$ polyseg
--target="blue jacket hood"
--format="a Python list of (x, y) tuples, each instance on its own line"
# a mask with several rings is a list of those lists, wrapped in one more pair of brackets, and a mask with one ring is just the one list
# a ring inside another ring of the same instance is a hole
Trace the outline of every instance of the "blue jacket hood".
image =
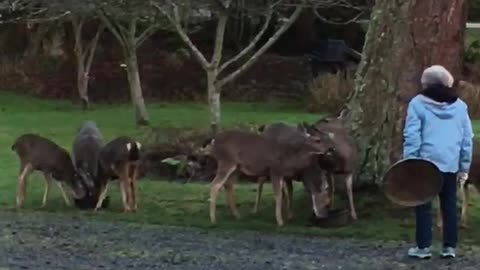
[(450, 119), (454, 117), (459, 112), (465, 108), (465, 103), (459, 99), (452, 103), (442, 102), (438, 102), (430, 98), (423, 95), (419, 95), (418, 97), (421, 103), (424, 105), (425, 109), (431, 112), (440, 119)]

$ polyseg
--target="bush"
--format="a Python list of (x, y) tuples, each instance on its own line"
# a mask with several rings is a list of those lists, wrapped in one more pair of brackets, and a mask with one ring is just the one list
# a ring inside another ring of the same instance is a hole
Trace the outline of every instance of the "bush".
[(460, 81), (459, 84), (458, 88), (459, 86), (460, 97), (467, 103), (470, 115), (473, 118), (479, 118), (480, 116), (480, 102), (478, 102), (480, 99), (480, 85), (473, 83), (472, 83), (465, 81)]
[(353, 74), (347, 73), (339, 72), (335, 74), (322, 74), (313, 79), (309, 86), (310, 93), (312, 94), (313, 99), (309, 99), (309, 110), (316, 112), (320, 112), (337, 113), (342, 108), (348, 97), (354, 88)]
[(480, 40), (474, 40), (466, 49), (464, 58), (465, 62), (473, 64), (474, 63), (478, 63), (480, 60)]

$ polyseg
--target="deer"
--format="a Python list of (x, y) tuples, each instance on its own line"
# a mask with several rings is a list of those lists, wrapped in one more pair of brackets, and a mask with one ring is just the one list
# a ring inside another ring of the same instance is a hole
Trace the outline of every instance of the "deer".
[[(87, 200), (96, 204), (99, 196), (100, 183), (99, 178), (99, 157), (101, 149), (103, 145), (103, 137), (95, 122), (91, 121), (85, 121), (78, 129), (72, 145), (72, 157), (75, 169), (78, 175), (86, 185), (88, 189), (88, 198), (84, 198), (82, 206), (87, 204)], [(94, 208), (92, 204), (91, 208)]]
[(331, 202), (330, 207), (333, 208), (334, 204), (335, 180), (334, 175), (341, 175), (345, 176), (345, 183), (349, 204), (350, 215), (353, 220), (357, 220), (357, 215), (354, 204), (353, 195), (353, 179), (357, 164), (357, 147), (352, 137), (344, 125), (342, 118), (342, 115), (335, 117), (326, 117), (318, 121), (312, 125), (308, 125), (306, 122), (301, 125), (306, 129), (308, 133), (314, 136), (319, 133), (327, 133), (333, 142), (336, 152), (332, 155), (326, 155), (319, 157), (320, 161), (320, 167), (326, 170), (330, 184), (330, 198)]
[[(309, 137), (305, 136), (305, 141), (295, 149), (284, 145), (259, 134), (250, 131), (230, 130), (218, 132), (209, 145), (211, 155), (217, 162), (217, 166), (216, 175), (211, 184), (210, 191), (210, 205), (209, 209), (210, 221), (212, 224), (216, 224), (216, 202), (218, 194), (221, 188), (224, 187), (226, 196), (227, 203), (234, 217), (239, 220), (240, 216), (234, 201), (234, 178), (230, 177), (234, 172), (238, 171), (248, 176), (263, 177), (268, 177), (272, 183), (275, 200), (275, 217), (278, 226), (283, 226), (284, 222), (282, 214), (282, 190), (285, 178), (291, 177), (301, 170), (307, 167), (313, 162), (316, 155), (321, 155), (328, 151), (330, 147), (325, 141), (318, 137), (313, 136)], [(314, 200), (314, 203), (318, 203), (320, 207), (315, 206), (314, 209), (321, 209), (328, 204), (327, 196)], [(317, 210), (317, 216), (326, 214)]]
[(125, 136), (121, 136), (114, 139), (102, 147), (99, 156), (99, 187), (100, 185), (99, 191), (100, 195), (94, 210), (97, 211), (102, 205), (107, 193), (109, 182), (118, 179), (120, 187), (124, 212), (129, 212), (136, 211), (138, 207), (136, 197), (136, 182), (138, 177), (141, 145), (141, 143), (131, 138)]
[[(466, 182), (459, 182), (462, 203), (460, 223), (461, 228), (468, 229), (468, 209), (470, 197), (469, 190), (469, 186), (472, 184), (479, 193), (480, 189), (480, 141), (473, 139), (473, 147), (472, 160), (470, 168), (469, 176)], [(442, 229), (443, 225), (441, 207), (440, 209), (440, 205), (437, 209), (437, 228)]]
[[(287, 177), (284, 179), (285, 185), (283, 190), (285, 195), (288, 212), (287, 220), (293, 218), (293, 185), (292, 181), (297, 180), (303, 182), (305, 190), (311, 195), (314, 211), (323, 211), (326, 209), (318, 209), (318, 204), (313, 203), (313, 201), (324, 196), (329, 188), (328, 184), (325, 180), (325, 175), (316, 161), (311, 163), (309, 166), (301, 170), (293, 177)], [(281, 144), (289, 146), (293, 148), (300, 147), (309, 135), (303, 126), (299, 125), (295, 127), (281, 122), (268, 125), (267, 126), (263, 125), (259, 127), (259, 131), (264, 136)], [(267, 178), (261, 176), (258, 180), (258, 185), (254, 207), (252, 212), (257, 214), (259, 204), (261, 197), (264, 183)], [(325, 153), (325, 156), (333, 155), (335, 152), (330, 150)]]
[(51, 183), (55, 181), (62, 194), (66, 205), (71, 206), (70, 198), (65, 190), (65, 186), (69, 187), (71, 195), (76, 199), (82, 199), (86, 194), (86, 188), (84, 184), (80, 179), (77, 174), (69, 154), (66, 150), (47, 138), (34, 134), (29, 133), (21, 135), (17, 138), (11, 147), (12, 151), (15, 151), (19, 159), (20, 167), (17, 183), (16, 208), (22, 208), (24, 204), (26, 193), (26, 184), (28, 176), (34, 171), (38, 171), (42, 172), (45, 180), (45, 185), (41, 208), (45, 207), (47, 203)]

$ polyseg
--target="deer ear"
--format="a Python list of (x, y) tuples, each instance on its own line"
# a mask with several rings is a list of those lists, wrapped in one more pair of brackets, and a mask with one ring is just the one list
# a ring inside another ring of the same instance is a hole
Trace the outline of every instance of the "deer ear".
[(139, 150), (141, 149), (141, 145), (142, 146), (140, 142), (136, 142), (136, 145)]
[(130, 151), (131, 147), (131, 143), (127, 143), (126, 146), (127, 150)]
[(334, 139), (335, 138), (335, 134), (331, 132), (328, 132), (327, 134), (330, 139)]

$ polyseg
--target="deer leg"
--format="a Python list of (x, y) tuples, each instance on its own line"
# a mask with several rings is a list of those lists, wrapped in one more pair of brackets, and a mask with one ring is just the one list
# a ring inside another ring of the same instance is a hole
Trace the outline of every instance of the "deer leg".
[(258, 211), (258, 209), (262, 193), (263, 187), (263, 185), (266, 179), (265, 177), (259, 177), (258, 179), (258, 183), (256, 195), (255, 203), (254, 207), (252, 211), (252, 213), (256, 214)]
[(468, 186), (466, 183), (462, 183), (460, 187), (462, 198), (462, 202), (461, 221), (461, 226), (462, 228), (466, 228), (468, 227), (467, 222), (467, 214), (469, 203), (469, 191)]
[(327, 175), (329, 182), (329, 191), (330, 205), (330, 209), (333, 209), (334, 207), (334, 201), (335, 183), (335, 179), (333, 174), (329, 173), (327, 173)]
[(274, 193), (275, 201), (275, 214), (278, 227), (279, 226), (283, 226), (284, 222), (282, 216), (282, 191), (283, 181), (282, 177), (275, 176), (270, 178), (271, 180)]
[(289, 198), (285, 201), (287, 201), (287, 219), (292, 219), (294, 215), (293, 210), (293, 185), (292, 180), (287, 180), (286, 182), (285, 180), (286, 198)]
[(130, 206), (128, 202), (129, 190), (128, 192), (129, 187), (128, 178), (126, 180), (123, 176), (119, 181), (122, 199), (123, 209), (124, 209), (123, 212), (129, 212), (131, 211)]
[(352, 188), (353, 176), (352, 174), (348, 174), (346, 178), (346, 186), (349, 203), (350, 209), (350, 213), (353, 220), (357, 220), (357, 216), (354, 205), (353, 198), (353, 192)]
[(124, 212), (129, 212), (130, 210), (130, 208), (127, 201), (128, 200), (127, 196), (128, 197), (126, 189), (126, 185), (125, 181), (121, 180), (120, 182), (119, 180), (120, 189), (121, 193), (122, 201)]
[(128, 205), (129, 211), (133, 211), (133, 204), (132, 185), (132, 180), (128, 174), (127, 172), (127, 174), (124, 183), (124, 191), (126, 195), (126, 204)]
[(132, 205), (131, 206), (133, 211), (135, 211), (139, 208), (138, 207), (136, 196), (136, 183), (138, 175), (138, 167), (139, 166), (135, 165), (131, 168), (133, 168), (133, 171), (130, 183), (131, 187), (132, 203)]
[(106, 197), (106, 195), (108, 188), (108, 182), (101, 188), (101, 192), (96, 205), (94, 211), (96, 211), (102, 207), (103, 202)]
[(46, 173), (44, 173), (45, 184), (43, 197), (42, 202), (41, 208), (45, 207), (49, 196), (49, 193), (50, 185), (52, 181), (51, 176)]
[(16, 203), (16, 207), (19, 208), (23, 207), (24, 202), (26, 193), (26, 180), (28, 176), (31, 172), (33, 167), (29, 164), (24, 165), (26, 166), (21, 166), (19, 174), (17, 181), (17, 186)]
[(218, 194), (219, 191), (228, 179), (231, 173), (233, 173), (236, 168), (236, 166), (235, 165), (231, 165), (223, 164), (219, 162), (216, 175), (211, 184), (210, 193), (210, 210), (209, 208), (210, 216), (210, 220), (212, 224), (216, 224), (216, 201)]
[(123, 164), (120, 168), (120, 170), (116, 169), (114, 165), (112, 165), (112, 168), (119, 179), (118, 178), (120, 188), (123, 207), (123, 211), (124, 213), (129, 212), (131, 211), (130, 204), (129, 205), (130, 197), (130, 187), (128, 171), (128, 164)]
[(71, 206), (71, 203), (69, 197), (68, 197), (62, 182), (57, 182), (57, 185), (61, 192), (64, 199), (66, 205), (69, 207)]
[(234, 180), (231, 178), (235, 178), (237, 177), (232, 175), (225, 183), (224, 185), (226, 198), (227, 203), (233, 215), (236, 219), (240, 219), (241, 217), (236, 206), (234, 199)]

